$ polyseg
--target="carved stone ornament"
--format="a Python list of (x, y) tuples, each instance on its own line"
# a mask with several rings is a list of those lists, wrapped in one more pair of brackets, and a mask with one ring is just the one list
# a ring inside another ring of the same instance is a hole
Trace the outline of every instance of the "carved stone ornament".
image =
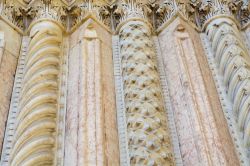
[(145, 20), (157, 29), (177, 15), (179, 15), (186, 20), (198, 28), (201, 28), (205, 22), (218, 15), (226, 15), (233, 18), (241, 23), (242, 27), (248, 25), (250, 17), (250, 8), (249, 1), (245, 0), (188, 0), (131, 0), (82, 0), (84, 1), (68, 0), (21, 0), (17, 1), (13, 0), (3, 0), (1, 3), (1, 16), (8, 20), (16, 26), (22, 29), (26, 29), (31, 22), (40, 19), (52, 19), (64, 26), (69, 31), (77, 26), (89, 16), (93, 17), (104, 25), (114, 30), (118, 25), (120, 23), (129, 19), (139, 18)]

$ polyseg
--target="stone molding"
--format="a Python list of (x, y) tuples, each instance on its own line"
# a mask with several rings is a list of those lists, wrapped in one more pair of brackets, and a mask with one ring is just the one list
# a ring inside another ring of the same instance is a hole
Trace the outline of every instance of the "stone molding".
[[(249, 152), (248, 151), (250, 143), (249, 134), (249, 127), (250, 123), (249, 118), (249, 109), (248, 111), (249, 103), (249, 95), (248, 91), (249, 77), (249, 62), (250, 62), (248, 49), (247, 49), (243, 39), (239, 30), (235, 23), (231, 19), (225, 18), (217, 18), (208, 24), (208, 26), (206, 29), (207, 38), (210, 42), (212, 57), (210, 57), (211, 65), (214, 63), (214, 70), (218, 71), (214, 75), (216, 82), (218, 82), (218, 90), (219, 94), (222, 93), (226, 96), (221, 96), (221, 100), (225, 100), (229, 103), (222, 102), (222, 106), (229, 111), (225, 111), (225, 117), (227, 117), (230, 131), (235, 141), (235, 146), (238, 152), (239, 157), (242, 165), (246, 164), (249, 162), (247, 158)], [(216, 77), (221, 77), (221, 79), (216, 79)]]
[(124, 94), (123, 81), (121, 67), (121, 59), (119, 43), (119, 36), (117, 35), (112, 37), (113, 53), (114, 72), (115, 82), (116, 98), (117, 116), (117, 120), (119, 136), (119, 140), (120, 160), (120, 165), (123, 166), (129, 166), (130, 164), (128, 148), (127, 131), (127, 126), (125, 110)]
[(160, 80), (162, 89), (162, 94), (164, 99), (165, 109), (171, 136), (171, 142), (173, 146), (174, 156), (176, 165), (178, 166), (182, 166), (183, 164), (180, 148), (180, 144), (176, 128), (176, 125), (174, 119), (174, 112), (171, 103), (170, 95), (169, 90), (169, 83), (167, 79), (167, 75), (165, 71), (164, 70), (163, 58), (162, 53), (162, 49), (161, 51), (159, 40), (157, 36), (155, 36), (153, 37), (154, 43), (154, 47), (156, 52), (156, 56), (158, 67), (158, 71), (160, 76)]
[(227, 124), (230, 134), (234, 141), (233, 142), (237, 153), (237, 157), (238, 157), (240, 162), (245, 161), (247, 161), (246, 150), (245, 152), (243, 145), (242, 147), (242, 142), (240, 136), (240, 132), (238, 128), (237, 129), (237, 124), (234, 117), (232, 113), (232, 107), (230, 102), (227, 97), (226, 90), (221, 77), (219, 73), (215, 59), (213, 56), (213, 52), (210, 44), (205, 34), (201, 34), (201, 38), (203, 42), (203, 47), (204, 47), (208, 62), (210, 70), (211, 70), (218, 94), (221, 105)]
[(20, 31), (24, 31), (34, 21), (39, 20), (42, 18), (50, 19), (55, 21), (62, 25), (66, 32), (70, 32), (81, 24), (83, 20), (90, 16), (98, 20), (106, 27), (113, 31), (117, 30), (119, 23), (132, 19), (139, 18), (150, 23), (155, 31), (178, 15), (183, 18), (198, 30), (202, 30), (206, 23), (215, 17), (221, 17), (225, 16), (230, 17), (242, 28), (246, 28), (249, 24), (250, 16), (250, 3), (246, 0), (216, 0), (212, 1), (208, 0), (197, 0), (193, 1), (175, 0), (164, 0), (160, 1), (150, 0), (86, 0), (81, 2), (77, 1), (55, 0), (35, 0), (31, 1), (27, 0), (20, 0), (18, 1), (12, 0), (2, 1), (0, 7), (1, 17), (14, 27), (20, 29)]
[(14, 85), (12, 93), (10, 108), (10, 110), (8, 116), (8, 120), (6, 125), (6, 129), (4, 139), (3, 147), (1, 157), (1, 162), (0, 164), (4, 166), (7, 166), (10, 159), (10, 152), (13, 145), (13, 141), (14, 137), (13, 138), (14, 130), (15, 126), (14, 125), (15, 120), (17, 116), (18, 110), (18, 103), (20, 98), (20, 94), (22, 83), (22, 79), (24, 72), (25, 61), (25, 57), (27, 54), (27, 49), (29, 41), (30, 41), (28, 37), (24, 37), (22, 41), (22, 46), (20, 56), (18, 61), (18, 65), (15, 78)]

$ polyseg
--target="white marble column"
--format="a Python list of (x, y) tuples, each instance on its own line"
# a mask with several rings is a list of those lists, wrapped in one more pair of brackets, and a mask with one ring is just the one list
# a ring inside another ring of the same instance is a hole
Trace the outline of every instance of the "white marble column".
[[(59, 81), (61, 48), (62, 36), (62, 30), (55, 23), (48, 21), (41, 21), (32, 25), (30, 32), (30, 37), (31, 39), (28, 48), (28, 52), (25, 58), (24, 73), (22, 80), (20, 95), (20, 101), (19, 99), (16, 115), (13, 120), (9, 120), (8, 123), (14, 123), (14, 130), (12, 135), (13, 139), (9, 138), (9, 139), (13, 140), (10, 153), (10, 158), (7, 165), (52, 165), (56, 163), (55, 156), (56, 158), (56, 144), (57, 140), (56, 136), (58, 107)], [(8, 141), (7, 137), (6, 141)]]
[(224, 17), (219, 17), (209, 22), (205, 29), (208, 38), (210, 42), (212, 48), (213, 54), (217, 67), (219, 73), (222, 78), (222, 83), (225, 87), (226, 93), (228, 98), (231, 103), (231, 109), (237, 124), (238, 129), (242, 135), (242, 143), (245, 150), (249, 149), (250, 145), (250, 111), (249, 113), (250, 105), (250, 60), (249, 53), (247, 49), (246, 45), (237, 26), (232, 19)]
[(172, 149), (167, 122), (166, 114), (162, 96), (162, 88), (161, 90), (159, 75), (157, 69), (157, 65), (154, 48), (151, 36), (151, 31), (148, 25), (140, 20), (136, 21), (130, 20), (121, 26), (119, 33), (119, 38), (123, 84), (124, 90), (125, 109), (127, 128), (127, 135), (129, 151), (130, 165), (174, 165)]

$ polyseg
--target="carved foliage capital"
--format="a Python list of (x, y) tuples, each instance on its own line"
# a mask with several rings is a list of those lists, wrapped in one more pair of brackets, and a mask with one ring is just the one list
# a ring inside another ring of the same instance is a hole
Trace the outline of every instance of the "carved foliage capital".
[(85, 0), (84, 2), (80, 2), (76, 3), (71, 7), (69, 9), (69, 16), (71, 21), (71, 25), (69, 26), (73, 27), (80, 23), (83, 19), (89, 15), (91, 15), (95, 17), (97, 19), (104, 24), (109, 27), (111, 26), (111, 7), (109, 3), (103, 0)]
[(55, 20), (68, 29), (74, 28), (78, 25), (90, 15), (94, 17), (108, 27), (115, 29), (119, 23), (132, 19), (141, 19), (153, 25), (153, 27), (158, 28), (166, 22), (167, 22), (176, 15), (181, 15), (184, 19), (200, 28), (209, 20), (215, 16), (223, 15), (227, 15), (240, 21), (243, 27), (250, 22), (250, 3), (246, 0), (78, 0), (80, 1), (55, 0), (3, 0), (1, 6), (1, 15), (15, 25), (22, 29), (27, 28), (30, 23), (43, 18)]
[(152, 17), (154, 8), (157, 6), (157, 2), (154, 0), (121, 0), (113, 5), (112, 7), (113, 11), (113, 14), (115, 18), (115, 26), (116, 26), (120, 23), (132, 18), (139, 18), (147, 21), (150, 23), (152, 23)]

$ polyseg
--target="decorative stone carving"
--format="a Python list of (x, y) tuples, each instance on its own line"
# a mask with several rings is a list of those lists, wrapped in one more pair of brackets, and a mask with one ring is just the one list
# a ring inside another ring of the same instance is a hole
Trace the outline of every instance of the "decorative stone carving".
[(21, 11), (19, 9), (21, 6), (18, 4), (14, 2), (16, 1), (12, 0), (8, 0), (10, 1), (0, 2), (2, 3), (1, 6), (1, 15), (7, 19), (16, 26), (22, 29), (24, 28), (23, 17)]
[(32, 5), (32, 7), (35, 11), (35, 16), (32, 21), (35, 21), (41, 19), (50, 19), (54, 20), (59, 23), (66, 27), (67, 10), (67, 6), (64, 5), (61, 1), (45, 0), (36, 0)]
[(167, 1), (167, 0), (163, 2), (156, 11), (157, 18), (156, 21), (156, 27), (159, 27), (164, 23), (171, 19), (176, 13), (176, 5), (175, 1)]
[(127, 123), (127, 127), (128, 141), (130, 161), (131, 165), (174, 165), (172, 149), (169, 136), (166, 119), (162, 97), (162, 94), (157, 70), (153, 45), (149, 28), (142, 21), (130, 21), (122, 27), (119, 33), (120, 39), (120, 44), (123, 81), (124, 85), (124, 93)]
[[(120, 165), (175, 165), (182, 159), (188, 160), (186, 156), (187, 148), (177, 154), (176, 145), (181, 147), (185, 142), (183, 134), (180, 138), (181, 143), (175, 141), (173, 149), (169, 136), (172, 131), (168, 129), (166, 112), (164, 106), (160, 81), (152, 38), (158, 41), (158, 35), (178, 17), (197, 31), (196, 37), (205, 30), (212, 46), (220, 75), (226, 88), (225, 92), (231, 101), (233, 111), (246, 148), (250, 147), (250, 116), (249, 112), (250, 92), (249, 84), (250, 72), (250, 65), (247, 48), (240, 36), (240, 28), (245, 30), (249, 23), (249, 2), (244, 0), (100, 0), (2, 0), (0, 8), (0, 22), (6, 23), (13, 31), (17, 31), (23, 39), (22, 45), (12, 45), (21, 48), (20, 62), (15, 77), (10, 113), (5, 134), (5, 140), (1, 164), (6, 165), (82, 165), (86, 163), (90, 165), (118, 165), (119, 161), (115, 114), (115, 98), (114, 89), (120, 89), (117, 104), (120, 120), (119, 124), (120, 146), (122, 154)], [(172, 51), (176, 47), (181, 56), (174, 54), (174, 58), (185, 58), (173, 62), (188, 67), (171, 75), (171, 79), (186, 78), (182, 82), (185, 89), (177, 95), (187, 97), (188, 106), (183, 108), (192, 108), (190, 112), (180, 111), (172, 112), (173, 117), (182, 117), (173, 115), (179, 113), (185, 116), (190, 116), (188, 123), (194, 121), (196, 129), (190, 129), (183, 123), (176, 125), (185, 128), (189, 131), (194, 133), (196, 138), (202, 142), (199, 146), (192, 145), (196, 162), (199, 160), (199, 154), (206, 155), (208, 150), (210, 155), (201, 158), (210, 162), (218, 161), (222, 163), (238, 163), (237, 157), (227, 162), (217, 148), (220, 144), (217, 140), (217, 133), (205, 124), (217, 125), (217, 119), (213, 120), (213, 116), (207, 116), (212, 119), (205, 119), (203, 109), (208, 108), (207, 114), (215, 114), (210, 106), (204, 89), (206, 85), (199, 74), (203, 64), (196, 61), (195, 45), (183, 26), (179, 26), (173, 34), (177, 42), (168, 49)], [(114, 33), (114, 53), (119, 65), (115, 67), (119, 76), (114, 76), (124, 84), (114, 88), (111, 61), (111, 37)], [(67, 66), (66, 59), (70, 59), (74, 62), (70, 62), (70, 85), (66, 85)], [(6, 41), (17, 39), (7, 34)], [(93, 21), (94, 28), (83, 22)], [(237, 147), (239, 140), (237, 136), (236, 152), (240, 152)], [(77, 96), (75, 101), (70, 101), (72, 96)], [(218, 106), (226, 107), (222, 101)], [(2, 48), (0, 44), (0, 65)], [(241, 163), (247, 163), (240, 156)], [(200, 71), (192, 74), (192, 69)], [(210, 153), (213, 149), (217, 155)], [(9, 77), (13, 78), (13, 70)], [(61, 57), (61, 53), (68, 56)], [(0, 31), (6, 28), (1, 26)], [(214, 142), (219, 144), (211, 146)], [(167, 72), (165, 77), (170, 77)], [(66, 97), (69, 92), (71, 97)], [(4, 110), (4, 116), (8, 113)], [(83, 61), (78, 62), (82, 57)], [(198, 92), (199, 87), (202, 92)], [(170, 123), (175, 122), (175, 118)]]
[[(164, 64), (162, 68), (163, 74), (167, 79), (169, 81), (164, 81), (168, 84), (169, 92), (169, 99), (171, 102), (168, 111), (170, 115), (173, 110), (173, 117), (169, 119), (172, 128), (174, 127), (177, 133), (173, 142), (175, 147), (180, 149), (182, 165), (240, 165), (234, 149), (232, 140), (229, 132), (225, 132), (228, 128), (220, 104), (214, 104), (215, 102), (219, 103), (215, 86), (211, 82), (213, 79), (208, 69), (206, 69), (207, 64), (201, 61), (206, 61), (204, 51), (203, 53), (201, 42), (199, 35), (190, 25), (180, 18), (175, 18), (174, 21), (158, 34), (159, 47), (160, 47), (158, 55), (163, 55), (158, 59)], [(191, 134), (186, 133), (195, 133), (195, 135)], [(171, 120), (175, 121), (171, 123)]]
[(28, 49), (28, 53), (25, 59), (25, 68), (20, 95), (20, 100), (18, 103), (18, 110), (16, 118), (15, 117), (12, 147), (10, 151), (10, 159), (3, 164), (12, 165), (51, 165), (57, 162), (55, 158), (56, 156), (55, 151), (57, 139), (55, 135), (57, 128), (57, 122), (56, 122), (58, 107), (58, 94), (59, 84), (58, 84), (60, 68), (60, 45), (62, 41), (62, 31), (58, 26), (50, 22), (44, 21), (34, 25), (31, 30), (30, 34), (31, 40)]
[(207, 27), (206, 30), (207, 35), (211, 43), (212, 48), (214, 52), (214, 56), (217, 63), (218, 70), (223, 78), (223, 82), (226, 88), (226, 92), (232, 104), (232, 110), (236, 120), (239, 128), (243, 135), (244, 145), (246, 149), (249, 149), (250, 143), (250, 135), (249, 131), (250, 122), (248, 117), (250, 116), (249, 108), (250, 102), (249, 87), (250, 79), (250, 61), (248, 52), (244, 43), (243, 43), (241, 35), (233, 21), (229, 19), (223, 18), (218, 18), (210, 23)]
[(149, 22), (152, 23), (152, 19), (151, 19), (153, 12), (151, 7), (153, 7), (155, 1), (141, 0), (143, 1), (137, 0), (121, 0), (116, 3), (114, 10), (114, 16), (116, 16), (116, 22), (114, 22), (115, 26), (116, 26), (121, 22), (123, 22), (127, 20), (135, 18), (139, 18), (141, 19)]
[(212, 1), (208, 0), (194, 0), (190, 1), (180, 0), (164, 0), (160, 1), (152, 0), (114, 0), (110, 1), (104, 0), (91, 0), (77, 1), (55, 0), (41, 0), (33, 1), (25, 0), (27, 1), (20, 0), (18, 1), (10, 0), (2, 2), (2, 15), (11, 22), (22, 29), (29, 27), (22, 24), (28, 24), (31, 22), (22, 22), (27, 16), (27, 10), (36, 11), (36, 18), (33, 13), (28, 15), (33, 15), (32, 20), (37, 20), (43, 18), (49, 18), (61, 23), (69, 31), (76, 28), (80, 23), (88, 17), (91, 16), (95, 18), (105, 25), (110, 28), (115, 29), (119, 23), (132, 18), (140, 18), (147, 21), (157, 28), (160, 28), (162, 24), (169, 21), (178, 14), (198, 29), (201, 28), (204, 23), (215, 15), (228, 15), (240, 21), (244, 28), (249, 22), (249, 2), (246, 0), (216, 0)]
[(106, 1), (102, 0), (85, 0), (85, 1), (73, 4), (75, 5), (71, 7), (69, 11), (69, 15), (70, 15), (72, 19), (71, 22), (71, 27), (73, 27), (73, 28), (88, 16), (88, 15), (92, 15), (107, 26), (109, 27), (111, 26), (110, 11), (111, 10), (110, 6)]
[(250, 2), (248, 0), (244, 0), (240, 9), (240, 19), (243, 26), (248, 25), (250, 21)]

